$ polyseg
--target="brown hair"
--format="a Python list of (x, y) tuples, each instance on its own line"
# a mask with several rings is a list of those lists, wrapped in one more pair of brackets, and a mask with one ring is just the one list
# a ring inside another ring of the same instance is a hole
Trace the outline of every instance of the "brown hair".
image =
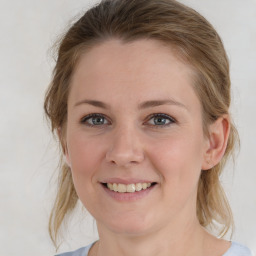
[[(53, 132), (65, 126), (67, 115), (67, 101), (71, 77), (74, 72), (76, 64), (83, 51), (111, 38), (118, 38), (124, 42), (128, 42), (145, 38), (158, 40), (177, 51), (179, 57), (193, 68), (196, 74), (194, 82), (194, 88), (201, 102), (205, 133), (207, 136), (207, 126), (225, 114), (229, 114), (230, 100), (230, 86), (229, 63), (221, 39), (210, 23), (196, 11), (174, 0), (104, 0), (89, 10), (69, 29), (60, 42), (56, 64), (54, 69), (52, 81), (46, 94), (44, 106), (45, 112), (50, 121)], [(224, 156), (218, 165), (206, 171), (202, 171), (198, 186), (197, 207), (197, 216), (202, 226), (210, 228), (216, 223), (220, 224), (219, 235), (223, 236), (233, 225), (232, 213), (219, 179), (226, 161), (233, 151), (235, 143), (238, 139), (237, 131), (231, 121), (231, 128), (227, 146)], [(73, 211), (78, 199), (73, 183), (70, 168), (63, 162), (59, 178), (58, 191), (49, 221), (49, 230), (52, 240), (56, 243), (59, 228), (67, 213)], [(65, 136), (60, 136), (60, 143), (64, 151)]]

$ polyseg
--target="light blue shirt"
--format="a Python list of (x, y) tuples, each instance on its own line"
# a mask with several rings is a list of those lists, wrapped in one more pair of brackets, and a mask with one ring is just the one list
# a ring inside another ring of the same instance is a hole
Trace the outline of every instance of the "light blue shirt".
[[(254, 256), (251, 250), (248, 248), (238, 243), (234, 242), (232, 242), (231, 246), (229, 249), (223, 256)], [(55, 256), (87, 256), (90, 249), (93, 244), (91, 244), (89, 245), (81, 248), (75, 251), (63, 253)]]

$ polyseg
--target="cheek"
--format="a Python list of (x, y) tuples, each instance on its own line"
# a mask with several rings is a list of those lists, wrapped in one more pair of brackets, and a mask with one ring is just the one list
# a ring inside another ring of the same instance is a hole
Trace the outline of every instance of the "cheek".
[(184, 136), (184, 132), (183, 134), (177, 134), (168, 140), (156, 142), (153, 143), (154, 147), (151, 148), (150, 153), (153, 164), (155, 166), (163, 180), (163, 181), (175, 187), (185, 189), (192, 186), (196, 185), (201, 172), (201, 168), (203, 157), (203, 142), (200, 137), (192, 136)]
[(77, 188), (82, 187), (87, 184), (89, 190), (91, 182), (96, 182), (95, 177), (96, 171), (100, 168), (101, 160), (103, 156), (102, 143), (97, 143), (97, 140), (93, 139), (93, 140), (83, 138), (79, 133), (75, 134), (72, 134), (69, 139), (68, 148), (70, 161), (71, 163), (71, 167), (74, 183)]

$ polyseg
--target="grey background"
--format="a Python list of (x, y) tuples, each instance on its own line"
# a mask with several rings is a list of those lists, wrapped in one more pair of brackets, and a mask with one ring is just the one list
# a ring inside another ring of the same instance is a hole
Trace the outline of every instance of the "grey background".
[[(0, 198), (1, 202), (0, 219), (0, 255), (35, 255), (40, 256), (53, 255), (54, 250), (47, 233), (47, 223), (55, 189), (55, 183), (58, 159), (58, 150), (45, 121), (42, 108), (44, 93), (50, 80), (53, 63), (50, 49), (57, 37), (75, 16), (97, 1), (73, 0), (0, 0), (0, 57), (0, 114), (1, 118), (0, 133)], [(193, 7), (206, 17), (216, 28), (223, 40), (230, 59), (233, 90), (233, 99), (232, 112), (241, 136), (241, 150), (234, 167), (230, 164), (226, 169), (223, 182), (233, 209), (236, 225), (233, 239), (247, 245), (256, 251), (256, 171), (255, 166), (256, 152), (256, 102), (255, 98), (256, 92), (256, 0), (224, 0), (220, 1), (206, 0), (182, 0), (180, 1)], [(86, 213), (80, 210), (72, 220), (60, 251), (70, 250), (88, 244), (98, 237), (91, 216), (84, 217)]]

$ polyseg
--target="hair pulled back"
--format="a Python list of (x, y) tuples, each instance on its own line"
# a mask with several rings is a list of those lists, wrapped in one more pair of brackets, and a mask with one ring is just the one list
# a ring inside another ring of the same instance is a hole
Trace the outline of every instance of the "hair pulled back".
[[(229, 109), (231, 100), (230, 93), (230, 84), (229, 63), (221, 39), (210, 23), (196, 11), (173, 0), (104, 0), (90, 9), (69, 29), (60, 42), (58, 49), (57, 59), (51, 83), (46, 93), (44, 106), (45, 112), (51, 123), (52, 132), (58, 132), (59, 128), (65, 129), (67, 117), (67, 102), (70, 86), (70, 81), (80, 56), (84, 52), (97, 45), (109, 39), (117, 38), (125, 43), (141, 39), (151, 39), (158, 40), (176, 51), (180, 58), (195, 70), (194, 89), (201, 103), (204, 129), (205, 134), (207, 137), (207, 126), (225, 114), (229, 114)], [(235, 143), (238, 139), (238, 134), (232, 122), (227, 146), (224, 156), (219, 164), (208, 170), (202, 171), (198, 185), (197, 208), (197, 216), (201, 225), (210, 229), (215, 223), (219, 224), (219, 235), (224, 235), (233, 225), (232, 213), (219, 179), (226, 161), (234, 150)], [(56, 243), (59, 229), (66, 215), (74, 209), (78, 199), (72, 179), (71, 172), (68, 166), (63, 162), (59, 177), (58, 189), (54, 205), (51, 214), (49, 224), (49, 230), (52, 240)], [(64, 150), (65, 136), (60, 137), (60, 143)]]

